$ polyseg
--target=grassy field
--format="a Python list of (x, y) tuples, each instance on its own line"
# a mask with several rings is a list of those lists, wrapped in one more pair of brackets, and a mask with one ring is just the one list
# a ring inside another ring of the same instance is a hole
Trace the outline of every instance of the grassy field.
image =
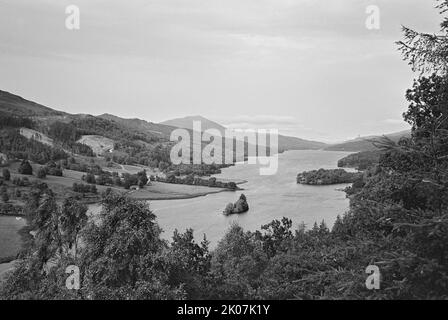
[(132, 174), (136, 174), (146, 169), (147, 175), (156, 175), (160, 172), (158, 170), (143, 166), (138, 166), (126, 165), (114, 164), (114, 168), (103, 167), (103, 170), (106, 171), (112, 172), (116, 172), (119, 174), (127, 173)]
[(26, 225), (26, 220), (14, 217), (4, 216), (0, 216), (0, 258), (4, 258), (14, 256), (18, 253), (21, 248), (21, 243), (22, 243), (20, 235), (18, 233), (19, 230)]
[[(130, 191), (123, 188), (96, 185), (99, 194), (109, 188), (117, 192), (126, 193), (133, 198), (141, 200), (158, 200), (181, 199), (186, 199), (198, 197), (221, 192), (230, 192), (229, 190), (204, 186), (198, 186), (154, 182), (142, 189), (135, 191)], [(64, 170), (63, 177), (49, 176), (42, 180), (54, 191), (59, 199), (74, 195), (76, 194), (72, 191), (73, 183), (83, 183), (82, 176), (86, 173), (69, 170)], [(122, 165), (120, 169), (115, 168), (110, 170), (121, 173), (124, 172), (134, 174), (146, 168), (148, 174), (156, 174), (150, 168), (137, 166)], [(17, 173), (19, 163), (17, 162), (10, 165), (9, 169), (11, 170), (12, 178), (17, 177), (28, 177), (29, 181), (38, 180), (36, 176), (25, 176)], [(32, 164), (34, 173), (41, 167), (37, 164)], [(98, 197), (92, 197), (90, 202), (94, 202), (98, 201)], [(87, 203), (90, 200), (85, 199)], [(106, 171), (108, 168), (104, 168)]]
[(194, 186), (188, 185), (172, 184), (157, 182), (152, 182), (150, 186), (147, 186), (143, 189), (136, 191), (134, 191), (129, 194), (132, 198), (144, 200), (159, 200), (182, 199), (186, 199), (198, 197), (203, 196), (210, 194), (222, 192), (233, 192), (227, 189), (219, 188), (215, 188), (203, 186)]
[[(39, 179), (34, 175), (33, 176), (22, 175), (17, 172), (20, 162), (16, 162), (11, 164), (8, 168), (11, 172), (11, 180), (16, 177), (27, 177), (30, 181), (39, 180), (46, 183), (55, 193), (58, 199), (63, 199), (67, 197), (78, 195), (71, 189), (74, 183), (86, 183), (82, 181), (82, 177), (85, 173), (76, 171), (68, 170), (63, 170), (63, 177), (52, 176), (48, 175), (45, 179)], [(104, 186), (96, 185), (99, 194), (109, 188), (117, 192), (126, 192), (128, 191), (122, 188)], [(34, 174), (35, 174), (41, 166), (37, 164), (32, 163), (33, 170)], [(92, 197), (92, 201), (98, 201), (98, 197)], [(13, 187), (11, 183), (8, 184)], [(84, 199), (88, 202), (90, 200)], [(23, 192), (23, 188), (21, 188)]]

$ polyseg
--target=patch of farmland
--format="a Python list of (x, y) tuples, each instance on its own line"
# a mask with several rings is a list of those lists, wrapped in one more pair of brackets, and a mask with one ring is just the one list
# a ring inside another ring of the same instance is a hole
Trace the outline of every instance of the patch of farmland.
[(114, 141), (108, 138), (102, 136), (96, 135), (86, 135), (81, 137), (77, 142), (80, 143), (84, 144), (92, 148), (93, 152), (98, 155), (106, 153), (112, 152), (114, 148)]
[(50, 146), (53, 146), (53, 140), (44, 134), (35, 130), (34, 130), (27, 128), (21, 128), (20, 130), (20, 134), (25, 137), (29, 139), (37, 141)]

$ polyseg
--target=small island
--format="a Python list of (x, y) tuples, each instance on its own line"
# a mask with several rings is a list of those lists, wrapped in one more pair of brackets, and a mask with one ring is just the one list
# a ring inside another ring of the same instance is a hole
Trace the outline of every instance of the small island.
[(352, 183), (356, 180), (362, 176), (362, 173), (354, 172), (348, 172), (343, 169), (332, 169), (334, 170), (318, 169), (320, 170), (315, 170), (298, 174), (297, 179), (297, 183), (301, 184), (310, 185), (330, 185), (337, 184)]
[(226, 215), (226, 216), (234, 214), (241, 214), (246, 212), (249, 211), (249, 205), (248, 205), (246, 196), (243, 193), (235, 204), (229, 203), (222, 214)]

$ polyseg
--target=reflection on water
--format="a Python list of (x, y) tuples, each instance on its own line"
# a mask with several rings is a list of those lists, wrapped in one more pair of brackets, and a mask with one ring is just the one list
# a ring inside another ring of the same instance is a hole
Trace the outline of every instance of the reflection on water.
[[(297, 185), (296, 180), (297, 174), (303, 171), (312, 170), (321, 168), (330, 169), (336, 168), (337, 161), (349, 153), (343, 152), (308, 151), (290, 151), (279, 155), (279, 169), (277, 174), (272, 176), (260, 176), (258, 166), (245, 164), (239, 165), (225, 169), (218, 177), (227, 179), (244, 180), (249, 181), (242, 185), (245, 191), (219, 193), (193, 199), (183, 200), (171, 200), (151, 201), (150, 205), (164, 231), (163, 237), (169, 240), (176, 228), (182, 231), (188, 228), (194, 229), (197, 240), (201, 240), (205, 233), (213, 248), (217, 243), (221, 239), (232, 222), (236, 222), (246, 229), (253, 231), (259, 229), (261, 225), (268, 223), (275, 219), (286, 217), (292, 219), (295, 225), (304, 222), (310, 227), (315, 221), (319, 222), (325, 220), (330, 227), (338, 215), (342, 215), (348, 209), (348, 201), (345, 197), (345, 193), (337, 190), (343, 188), (348, 185), (318, 186), (311, 186)], [(227, 217), (221, 214), (228, 202), (235, 202), (242, 192), (246, 195), (251, 210), (246, 214)]]

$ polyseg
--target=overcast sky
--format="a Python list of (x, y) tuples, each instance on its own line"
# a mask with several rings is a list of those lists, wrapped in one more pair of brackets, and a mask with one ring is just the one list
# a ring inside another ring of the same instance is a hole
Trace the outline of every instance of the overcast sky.
[[(400, 118), (407, 105), (403, 96), (414, 76), (397, 51), (394, 42), (401, 39), (401, 24), (429, 32), (438, 32), (440, 18), (432, 0), (187, 0), (0, 0), (0, 88), (51, 107), (73, 113), (103, 114), (110, 113), (129, 118), (135, 117), (155, 122), (188, 115), (201, 115), (235, 128), (279, 128), (282, 133), (317, 140), (336, 141), (363, 135), (387, 133), (406, 129), (407, 125)], [(81, 11), (81, 30), (70, 31), (65, 28), (65, 7), (70, 4), (78, 5)], [(381, 30), (369, 31), (365, 26), (367, 5), (377, 5), (381, 10)]]

